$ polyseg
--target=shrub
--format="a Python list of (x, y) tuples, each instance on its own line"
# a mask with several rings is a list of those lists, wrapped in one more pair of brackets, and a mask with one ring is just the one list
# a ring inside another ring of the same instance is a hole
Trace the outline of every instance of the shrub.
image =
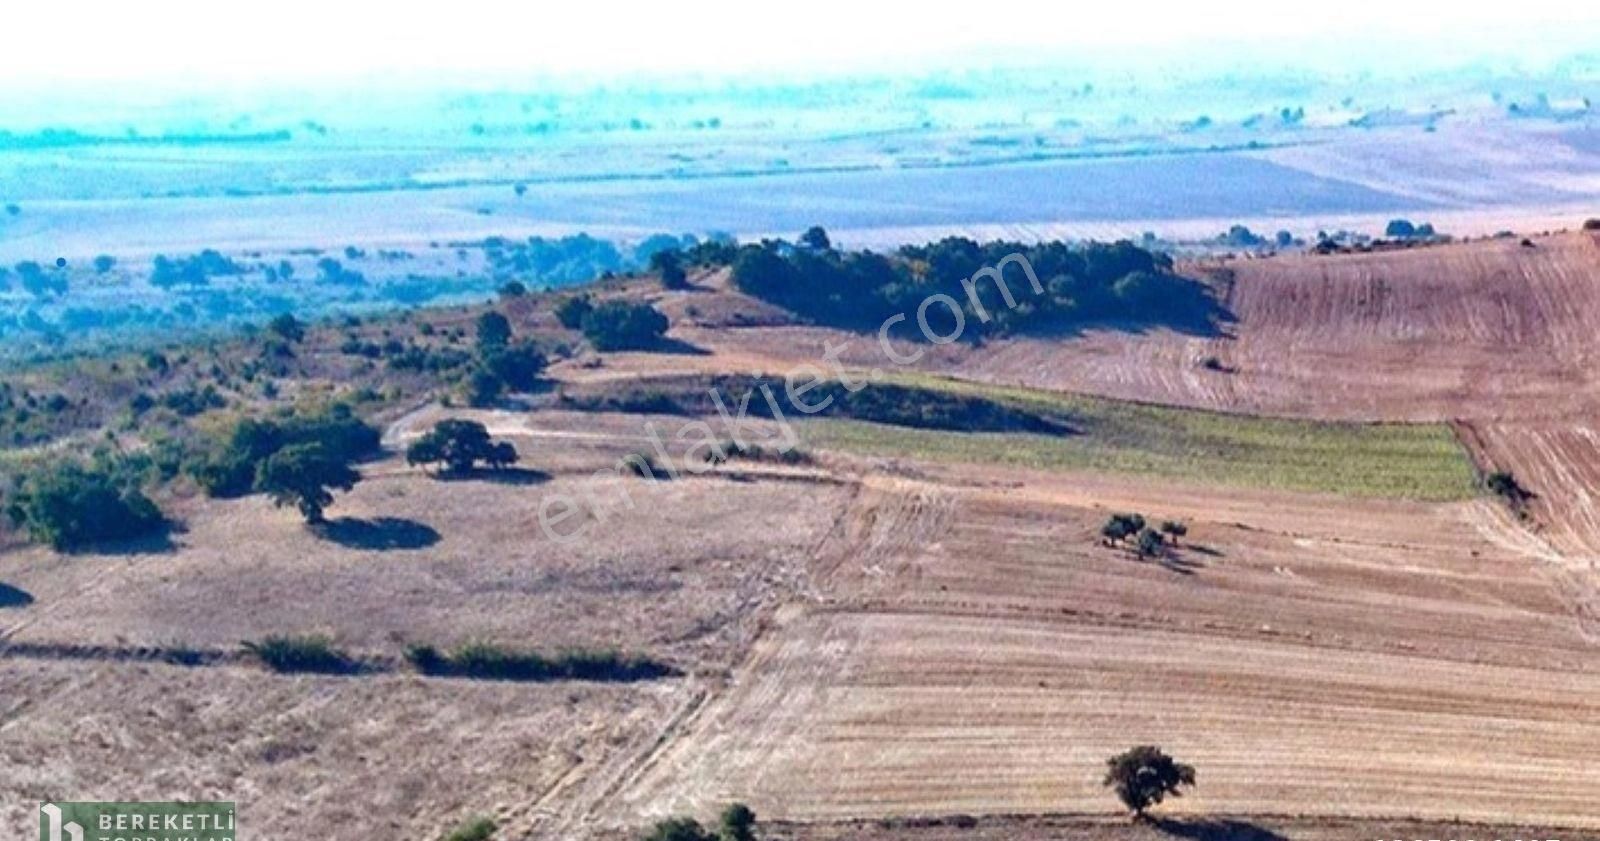
[(596, 307), (583, 318), (581, 328), (585, 336), (597, 350), (610, 351), (648, 349), (659, 345), (669, 326), (668, 319), (649, 305), (624, 301), (609, 301)]
[(479, 817), (465, 823), (447, 835), (442, 841), (487, 841), (491, 838), (498, 827), (495, 821), (486, 817)]
[(754, 812), (743, 803), (734, 803), (724, 809), (719, 818), (719, 834), (722, 841), (755, 841), (754, 825), (756, 820)]
[(420, 673), (431, 676), (464, 677), (494, 680), (535, 682), (567, 679), (596, 681), (625, 682), (654, 679), (672, 674), (672, 668), (656, 661), (611, 650), (594, 651), (574, 650), (550, 656), (537, 652), (514, 649), (486, 643), (471, 643), (447, 653), (428, 645), (415, 645), (407, 649), (405, 657)]
[(1600, 231), (1600, 218), (1591, 218), (1584, 221), (1582, 228), (1585, 231)]
[(1144, 529), (1146, 524), (1143, 516), (1136, 513), (1115, 513), (1109, 517), (1106, 523), (1102, 526), (1101, 533), (1106, 540), (1115, 543), (1137, 534)]
[(1533, 499), (1534, 495), (1519, 483), (1513, 474), (1508, 471), (1495, 471), (1485, 476), (1483, 482), (1486, 489), (1505, 500), (1517, 513), (1522, 513), (1526, 507), (1527, 503)]
[(1178, 539), (1184, 537), (1188, 532), (1187, 525), (1180, 521), (1167, 520), (1162, 522), (1159, 529), (1162, 533), (1170, 536), (1173, 543), (1177, 543)]
[(305, 326), (290, 313), (283, 313), (270, 320), (267, 325), (268, 331), (291, 343), (297, 343), (303, 340), (305, 335)]
[(1137, 537), (1136, 550), (1140, 557), (1153, 557), (1161, 553), (1165, 546), (1165, 540), (1162, 534), (1154, 529), (1146, 527), (1140, 530)]
[(554, 313), (559, 323), (567, 329), (581, 329), (584, 318), (594, 309), (591, 299), (586, 295), (579, 295), (563, 299), (555, 308)]
[(670, 474), (658, 465), (650, 454), (641, 451), (628, 454), (621, 458), (617, 464), (618, 468), (636, 477), (654, 480), (661, 480), (670, 478)]
[(1194, 786), (1196, 777), (1194, 768), (1176, 761), (1155, 746), (1138, 746), (1107, 760), (1108, 771), (1102, 785), (1113, 788), (1120, 800), (1137, 816), (1142, 817), (1149, 806), (1159, 804), (1169, 795), (1176, 797), (1181, 796), (1180, 786)]
[(492, 371), (486, 368), (477, 367), (468, 375), (465, 385), (465, 396), (467, 404), (476, 408), (484, 408), (492, 406), (498, 401), (505, 389), (505, 382)]
[(99, 542), (130, 539), (157, 532), (165, 526), (166, 520), (155, 504), (127, 479), (120, 481), (106, 469), (88, 469), (73, 463), (64, 463), (25, 476), (7, 501), (5, 512), (12, 525), (26, 532), (30, 539), (65, 552)]
[(526, 343), (498, 348), (484, 354), (483, 361), (485, 368), (513, 390), (526, 392), (535, 387), (547, 364), (547, 359), (536, 346)]
[(94, 270), (99, 274), (106, 274), (115, 266), (116, 262), (115, 258), (109, 255), (102, 254), (95, 257), (93, 261)]
[(243, 642), (244, 649), (274, 671), (285, 673), (301, 672), (341, 674), (355, 671), (360, 667), (357, 661), (332, 646), (332, 640), (324, 636), (270, 636), (260, 641)]
[(504, 348), (511, 338), (512, 332), (509, 320), (502, 313), (490, 311), (481, 315), (476, 321), (476, 343), (481, 354)]
[(659, 822), (646, 834), (642, 837), (641, 841), (718, 841), (717, 837), (703, 828), (698, 822), (690, 818), (673, 818)]

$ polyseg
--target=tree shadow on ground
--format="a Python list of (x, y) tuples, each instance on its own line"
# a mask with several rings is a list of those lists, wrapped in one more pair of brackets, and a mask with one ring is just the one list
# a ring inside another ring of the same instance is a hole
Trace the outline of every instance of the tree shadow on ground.
[(710, 351), (682, 340), (673, 338), (662, 338), (647, 348), (640, 349), (646, 352), (668, 354), (701, 356), (710, 355)]
[(178, 548), (172, 538), (173, 534), (181, 530), (177, 523), (167, 522), (146, 534), (136, 537), (89, 543), (64, 550), (65, 554), (80, 555), (129, 556), (147, 554), (165, 554), (173, 552)]
[(1184, 820), (1164, 818), (1154, 818), (1151, 822), (1154, 827), (1167, 835), (1198, 841), (1289, 841), (1288, 837), (1259, 825), (1243, 821), (1224, 819), (1192, 819)]
[(1169, 551), (1160, 556), (1157, 560), (1161, 566), (1173, 572), (1185, 575), (1193, 575), (1199, 570), (1204, 569), (1206, 565), (1199, 561), (1184, 557), (1175, 551)]
[(552, 478), (551, 474), (542, 471), (524, 468), (511, 467), (499, 469), (476, 469), (460, 472), (441, 472), (434, 477), (441, 481), (451, 482), (468, 481), (480, 481), (503, 485), (524, 486), (540, 484), (548, 481)]
[(347, 548), (383, 551), (422, 549), (437, 544), (441, 538), (440, 534), (430, 526), (416, 521), (402, 518), (384, 517), (371, 520), (346, 517), (316, 526), (313, 530), (321, 537)]
[(29, 593), (19, 588), (0, 582), (0, 608), (9, 608), (24, 607), (34, 602), (34, 597)]

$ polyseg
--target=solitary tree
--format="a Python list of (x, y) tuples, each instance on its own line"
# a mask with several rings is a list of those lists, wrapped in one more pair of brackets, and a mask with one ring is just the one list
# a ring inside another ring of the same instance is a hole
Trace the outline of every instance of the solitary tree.
[(1117, 796), (1136, 818), (1143, 818), (1146, 808), (1159, 804), (1169, 795), (1176, 797), (1181, 796), (1180, 786), (1195, 786), (1196, 775), (1193, 767), (1178, 762), (1155, 746), (1137, 746), (1108, 760), (1108, 771), (1102, 785), (1113, 788)]
[(1153, 529), (1146, 527), (1138, 532), (1136, 548), (1140, 557), (1145, 558), (1153, 557), (1161, 553), (1165, 545), (1165, 541), (1161, 533)]
[(501, 469), (517, 462), (518, 457), (514, 446), (507, 442), (493, 442), (485, 426), (479, 422), (461, 419), (449, 419), (438, 422), (433, 429), (412, 444), (407, 451), (407, 462), (414, 465), (444, 464), (446, 473), (463, 474), (471, 472), (479, 461), (495, 469)]
[(510, 340), (512, 332), (509, 320), (501, 313), (494, 311), (489, 311), (480, 316), (476, 324), (476, 338), (479, 351), (485, 353), (505, 347)]
[(800, 244), (814, 251), (826, 251), (831, 250), (831, 241), (825, 230), (820, 226), (812, 226), (803, 233), (800, 238)]
[(333, 502), (332, 490), (350, 491), (360, 479), (359, 473), (344, 459), (333, 454), (319, 443), (289, 445), (274, 453), (259, 465), (255, 482), (256, 490), (270, 495), (278, 507), (293, 505), (305, 516), (308, 523), (315, 525), (324, 522), (324, 509)]
[(1181, 537), (1185, 536), (1188, 531), (1187, 525), (1180, 521), (1167, 520), (1162, 522), (1159, 530), (1170, 537), (1172, 543), (1176, 545)]

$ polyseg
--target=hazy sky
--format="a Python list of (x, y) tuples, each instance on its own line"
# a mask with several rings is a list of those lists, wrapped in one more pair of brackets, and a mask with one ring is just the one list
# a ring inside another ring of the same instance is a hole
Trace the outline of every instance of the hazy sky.
[(1600, 45), (1600, 10), (1583, 0), (1519, 0), (1515, 3), (1409, 0), (1382, 2), (1022, 2), (1015, 0), (896, 3), (844, 0), (794, 2), (562, 0), (558, 2), (279, 0), (20, 0), (3, 10), (7, 42), (0, 52), (0, 88), (46, 89), (67, 83), (118, 79), (185, 86), (389, 80), (456, 74), (576, 73), (736, 73), (885, 69), (954, 56), (1007, 55), (1029, 61), (1071, 58), (1094, 50), (1127, 56), (1195, 51), (1214, 56), (1251, 56), (1327, 64), (1390, 61), (1435, 64), (1493, 53), (1538, 63), (1556, 54)]

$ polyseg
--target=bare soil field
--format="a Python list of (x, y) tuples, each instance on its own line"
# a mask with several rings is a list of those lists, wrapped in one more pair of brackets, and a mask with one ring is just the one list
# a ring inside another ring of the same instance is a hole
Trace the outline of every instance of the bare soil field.
[[(1486, 502), (1407, 507), (1241, 493), (1215, 511), (1211, 494), (1123, 481), (991, 475), (998, 486), (954, 486), (941, 481), (870, 479), (858, 508), (855, 536), (816, 605), (787, 612), (732, 684), (623, 800), (646, 815), (702, 810), (735, 796), (778, 818), (833, 821), (859, 816), (1100, 810), (1108, 805), (1098, 780), (1104, 758), (1129, 743), (1158, 742), (1205, 769), (1198, 791), (1170, 806), (1178, 814), (1235, 813), (1462, 818), (1506, 824), (1536, 814), (1553, 825), (1592, 823), (1584, 791), (1597, 781), (1585, 757), (1599, 742), (1589, 645), (1539, 560), (1501, 548), (1476, 526)], [(1137, 562), (1096, 540), (1104, 505), (1194, 519), (1186, 544), (1167, 564)]]

